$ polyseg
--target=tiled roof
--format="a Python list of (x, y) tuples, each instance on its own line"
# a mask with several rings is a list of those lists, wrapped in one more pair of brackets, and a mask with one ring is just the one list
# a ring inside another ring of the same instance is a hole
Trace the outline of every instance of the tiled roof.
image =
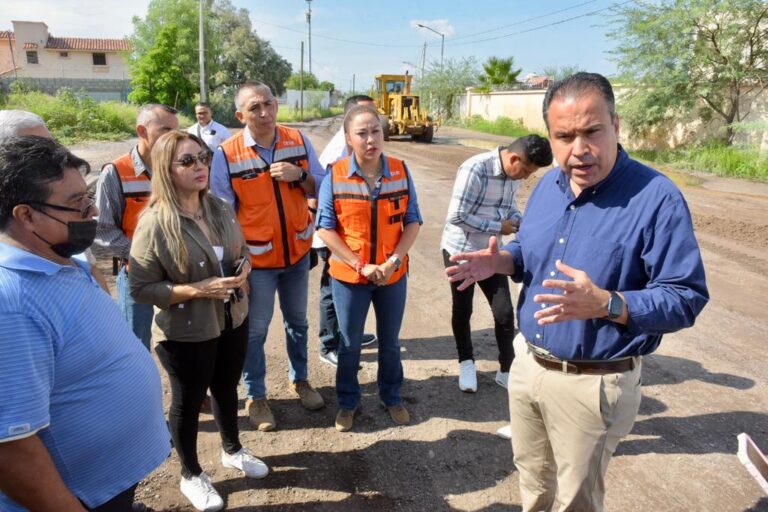
[(38, 48), (38, 44), (36, 43), (25, 43), (23, 47), (25, 49), (36, 49)]
[(0, 39), (13, 39), (15, 38), (14, 33), (13, 31), (7, 30), (4, 30), (0, 31)]
[(128, 52), (132, 49), (129, 41), (125, 39), (99, 39), (49, 36), (45, 49), (68, 50), (96, 51), (111, 52)]

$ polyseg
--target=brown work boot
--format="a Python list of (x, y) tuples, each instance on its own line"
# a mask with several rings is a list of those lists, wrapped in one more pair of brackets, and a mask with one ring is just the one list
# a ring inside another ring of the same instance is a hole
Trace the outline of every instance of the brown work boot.
[(344, 409), (340, 408), (337, 413), (335, 421), (335, 427), (338, 431), (343, 432), (349, 431), (353, 425), (354, 419), (357, 409), (352, 410)]
[(325, 404), (321, 395), (306, 381), (297, 381), (291, 383), (291, 388), (299, 397), (303, 406), (309, 410), (317, 410), (323, 408)]
[(394, 422), (399, 425), (405, 425), (409, 424), (410, 420), (410, 416), (406, 408), (401, 404), (391, 406), (385, 406), (391, 417)]
[(275, 429), (276, 425), (275, 419), (269, 407), (267, 399), (262, 399), (258, 400), (248, 399), (246, 402), (246, 407), (251, 425), (260, 431), (270, 431)]

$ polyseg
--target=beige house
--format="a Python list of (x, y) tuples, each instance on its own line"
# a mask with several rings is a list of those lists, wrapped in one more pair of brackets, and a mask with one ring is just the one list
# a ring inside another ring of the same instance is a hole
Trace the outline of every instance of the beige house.
[(125, 55), (131, 51), (131, 43), (125, 39), (101, 39), (66, 37), (54, 37), (48, 31), (48, 26), (44, 22), (13, 21), (13, 31), (0, 31), (0, 86), (6, 86), (14, 79), (25, 79), (46, 92), (54, 92), (59, 88), (65, 86), (78, 90), (83, 89), (97, 99), (124, 99), (130, 78), (125, 63)]

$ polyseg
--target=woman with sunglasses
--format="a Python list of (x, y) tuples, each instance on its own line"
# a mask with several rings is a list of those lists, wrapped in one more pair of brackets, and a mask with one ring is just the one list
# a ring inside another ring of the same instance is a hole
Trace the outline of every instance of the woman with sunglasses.
[(151, 198), (139, 221), (131, 248), (129, 274), (131, 293), (136, 301), (154, 304), (156, 312), (152, 328), (152, 338), (156, 343), (156, 353), (169, 378), (172, 394), (169, 416), (170, 431), (181, 463), (181, 491), (198, 510), (213, 511), (222, 509), (224, 502), (199, 464), (196, 449), (199, 414), (207, 389), (211, 389), (213, 414), (222, 440), (221, 460), (225, 467), (239, 469), (246, 477), (261, 478), (267, 475), (268, 467), (240, 445), (237, 421), (238, 399), (237, 388), (245, 357), (248, 333), (247, 275), (250, 270), (249, 252), (231, 206), (210, 194), (208, 184), (211, 154), (196, 136), (182, 131), (172, 131), (160, 137), (152, 149), (153, 174)]

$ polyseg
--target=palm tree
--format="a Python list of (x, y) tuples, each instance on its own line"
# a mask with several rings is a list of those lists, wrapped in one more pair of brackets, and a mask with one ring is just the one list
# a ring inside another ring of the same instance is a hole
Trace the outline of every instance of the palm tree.
[(484, 75), (480, 76), (481, 90), (489, 91), (493, 89), (501, 89), (510, 88), (517, 80), (518, 75), (521, 73), (522, 69), (513, 70), (514, 62), (514, 57), (504, 58), (499, 58), (494, 56), (489, 58), (483, 65)]

